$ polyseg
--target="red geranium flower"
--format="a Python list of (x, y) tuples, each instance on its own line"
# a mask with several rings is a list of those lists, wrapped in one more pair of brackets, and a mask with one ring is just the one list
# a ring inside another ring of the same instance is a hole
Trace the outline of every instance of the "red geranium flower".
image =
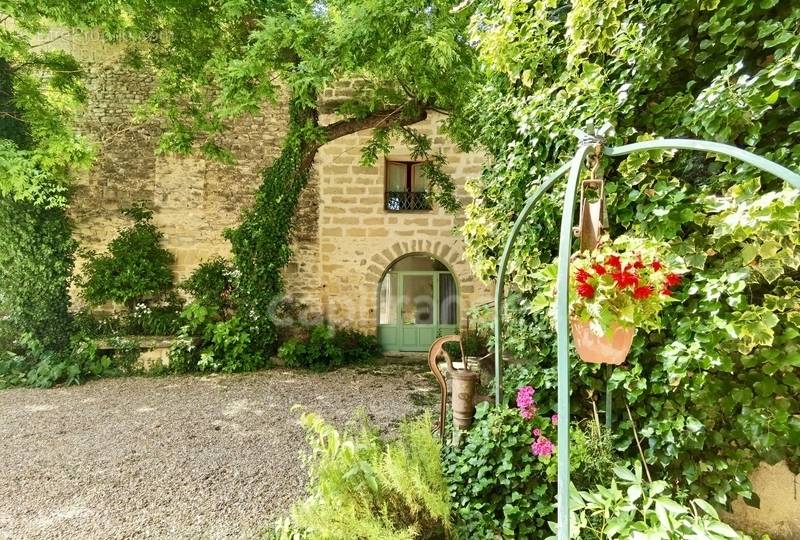
[(681, 283), (682, 279), (681, 275), (673, 273), (666, 275), (666, 283), (668, 287), (673, 287), (678, 285)]
[(633, 268), (638, 269), (644, 268), (644, 265), (640, 257), (633, 263)]
[(644, 286), (638, 287), (634, 290), (633, 295), (634, 298), (639, 300), (648, 298), (654, 292), (654, 288), (648, 284)]
[(608, 265), (619, 270), (621, 269), (620, 257), (616, 255), (612, 255), (607, 258), (606, 263)]
[(652, 266), (653, 270), (658, 271), (662, 268), (662, 264), (657, 260), (654, 260), (651, 264), (651, 268)]
[(630, 272), (626, 271), (622, 271), (613, 273), (612, 276), (618, 287), (623, 288), (627, 286), (638, 287), (639, 281), (636, 275)]
[(606, 272), (606, 270), (604, 266), (600, 264), (594, 264), (592, 267), (595, 272), (596, 272), (598, 276), (603, 276)]
[(581, 283), (585, 283), (587, 280), (591, 278), (590, 274), (583, 269), (579, 269), (576, 275), (576, 281), (580, 282)]
[(577, 287), (577, 291), (580, 296), (586, 298), (593, 298), (595, 290), (590, 284), (586, 283), (580, 283)]
[(674, 293), (671, 290), (665, 287), (661, 292), (661, 294), (666, 296), (670, 296)]

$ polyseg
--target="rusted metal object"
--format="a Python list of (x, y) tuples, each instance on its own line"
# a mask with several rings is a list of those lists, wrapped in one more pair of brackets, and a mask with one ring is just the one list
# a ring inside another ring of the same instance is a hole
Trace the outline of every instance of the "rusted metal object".
[(477, 396), (477, 388), (479, 381), (479, 374), (469, 370), (468, 364), (464, 363), (464, 369), (455, 367), (450, 356), (444, 348), (444, 344), (450, 342), (457, 342), (461, 345), (460, 336), (452, 335), (441, 337), (434, 341), (429, 351), (428, 360), (429, 366), (440, 387), (441, 402), (440, 406), (439, 431), (442, 442), (444, 443), (448, 388), (445, 374), (440, 370), (437, 360), (440, 356), (444, 357), (452, 383), (453, 416), (456, 427), (462, 430), (471, 426), (473, 422), (475, 413), (475, 404), (484, 398)]
[(580, 238), (580, 250), (592, 250), (596, 248), (602, 235), (608, 231), (608, 220), (605, 202), (604, 181), (602, 174), (597, 173), (600, 167), (601, 147), (598, 146), (591, 158), (591, 178), (580, 183), (580, 198), (579, 221), (578, 226), (573, 228), (573, 235)]
[(475, 372), (470, 371), (465, 362), (465, 369), (456, 369), (451, 372), (453, 418), (455, 427), (461, 430), (465, 430), (471, 426), (474, 421), (477, 389), (479, 381), (479, 374)]

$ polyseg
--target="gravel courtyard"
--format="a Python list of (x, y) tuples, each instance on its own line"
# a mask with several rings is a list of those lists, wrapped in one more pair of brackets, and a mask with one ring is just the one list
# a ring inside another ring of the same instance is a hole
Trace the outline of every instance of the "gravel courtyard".
[(0, 538), (252, 538), (287, 510), (293, 500), (302, 495), (306, 475), (298, 456), (306, 448), (303, 433), (297, 422), (299, 413), (290, 408), (297, 403), (342, 426), (360, 407), (382, 428), (389, 428), (401, 418), (428, 408), (437, 401), (438, 391), (422, 360), (343, 369), (325, 375), (277, 369), (243, 375), (140, 377), (99, 380), (80, 386), (46, 390), (14, 389), (0, 392)]

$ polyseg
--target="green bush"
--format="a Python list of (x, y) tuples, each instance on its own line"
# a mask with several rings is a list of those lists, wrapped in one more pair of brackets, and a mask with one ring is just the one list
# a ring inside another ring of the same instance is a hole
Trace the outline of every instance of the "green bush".
[[(475, 422), (466, 436), (462, 446), (448, 448), (443, 457), (445, 473), (454, 507), (454, 528), (460, 538), (479, 539), (512, 538), (542, 538), (549, 530), (548, 524), (555, 516), (556, 478), (556, 447), (552, 443), (556, 437), (556, 423), (544, 403), (552, 401), (552, 396), (536, 391), (530, 386), (523, 385), (515, 388), (511, 395), (517, 397), (517, 407), (491, 407), (486, 402), (477, 406)], [(579, 424), (572, 423), (570, 457), (574, 484), (587, 487), (609, 479), (614, 461), (610, 440), (595, 418)], [(529, 391), (529, 400), (526, 406), (519, 394), (520, 388)]]
[(428, 415), (400, 424), (398, 438), (387, 443), (381, 440), (375, 429), (365, 425), (360, 431), (350, 430), (341, 433), (315, 414), (304, 414), (301, 420), (306, 432), (311, 451), (306, 460), (309, 471), (308, 497), (292, 509), (293, 528), (283, 526), (289, 539), (292, 530), (301, 531), (307, 538), (338, 540), (346, 538), (358, 538), (368, 540), (390, 540), (437, 539), (445, 537), (450, 528), (450, 506), (447, 488), (442, 471), (440, 457), (441, 446), (432, 434), (431, 420)]
[(170, 370), (177, 372), (207, 371), (224, 373), (252, 371), (266, 366), (266, 357), (254, 349), (250, 334), (240, 318), (220, 319), (217, 312), (196, 302), (187, 305), (181, 314), (184, 324), (176, 342), (170, 352)]
[(382, 351), (380, 344), (375, 336), (365, 334), (353, 329), (335, 328), (323, 324), (312, 327), (305, 336), (295, 337), (290, 338), (279, 347), (278, 358), (282, 359), (287, 367), (297, 367), (315, 370), (331, 370), (346, 364), (361, 362), (372, 359), (381, 355)]
[[(670, 487), (665, 481), (643, 481), (641, 464), (637, 461), (633, 472), (623, 467), (614, 467), (614, 473), (617, 478), (612, 480), (609, 487), (597, 486), (591, 490), (582, 491), (570, 490), (570, 508), (572, 515), (571, 538), (579, 538), (583, 540), (603, 540), (614, 538), (681, 540), (688, 538), (701, 538), (709, 540), (746, 539), (751, 538), (737, 532), (721, 521), (715, 509), (707, 502), (701, 499), (695, 499), (684, 505), (669, 497)], [(556, 523), (551, 523), (554, 533), (557, 529)], [(554, 535), (547, 540), (556, 540)]]
[(6, 197), (0, 197), (0, 308), (2, 332), (7, 336), (6, 347), (17, 348), (15, 341), (24, 334), (29, 334), (35, 342), (57, 354), (67, 348), (72, 330), (71, 318), (69, 312), (69, 287), (72, 277), (75, 243), (71, 236), (71, 225), (63, 209), (38, 206), (32, 203), (13, 201)]
[(148, 304), (141, 303), (133, 306), (131, 310), (107, 315), (93, 313), (90, 309), (84, 309), (74, 314), (74, 325), (77, 332), (94, 337), (133, 336), (170, 336), (178, 334), (182, 326), (181, 314), (183, 301), (177, 295), (170, 293), (163, 302)]
[(152, 222), (152, 211), (139, 204), (123, 211), (125, 215), (133, 220), (133, 224), (119, 233), (108, 245), (108, 253), (101, 255), (91, 252), (87, 253), (87, 260), (79, 280), (84, 300), (93, 305), (98, 305), (108, 302), (119, 302), (125, 304), (131, 310), (136, 303), (144, 303), (163, 297), (173, 289), (173, 277), (171, 266), (175, 257), (160, 245), (163, 235)]
[(124, 351), (120, 355), (101, 354), (94, 340), (79, 336), (73, 337), (69, 346), (61, 351), (54, 351), (42, 346), (29, 335), (24, 335), (20, 340), (24, 354), (10, 351), (0, 352), (0, 388), (15, 386), (28, 386), (46, 388), (59, 384), (71, 385), (78, 384), (92, 378), (117, 375), (131, 372), (134, 357)]
[(236, 282), (238, 273), (230, 262), (220, 256), (211, 260), (201, 263), (181, 285), (180, 288), (189, 293), (195, 301), (202, 305), (220, 312), (220, 316), (232, 313), (234, 308), (233, 299), (236, 288)]

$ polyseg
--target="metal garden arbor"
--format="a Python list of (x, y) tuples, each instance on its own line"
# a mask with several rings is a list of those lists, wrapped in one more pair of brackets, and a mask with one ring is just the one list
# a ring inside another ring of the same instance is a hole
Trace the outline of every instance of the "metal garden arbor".
[[(572, 251), (572, 231), (578, 183), (586, 157), (593, 151), (609, 157), (619, 157), (638, 152), (660, 149), (667, 150), (685, 150), (714, 153), (732, 157), (780, 178), (800, 190), (800, 175), (774, 162), (739, 148), (715, 142), (686, 139), (661, 139), (613, 147), (604, 147), (602, 135), (591, 135), (578, 130), (579, 146), (573, 158), (545, 177), (538, 188), (526, 201), (512, 228), (501, 257), (498, 270), (495, 295), (495, 394), (497, 407), (502, 403), (502, 328), (504, 285), (509, 257), (521, 227), (536, 204), (561, 176), (568, 172), (560, 229), (559, 243), (556, 312), (557, 344), (558, 396), (557, 414), (561, 420), (557, 427), (558, 494), (557, 498), (558, 540), (568, 540), (570, 535), (569, 495), (570, 475), (569, 456), (570, 370), (568, 350), (568, 290), (569, 262)], [(607, 410), (611, 401), (607, 399)]]

